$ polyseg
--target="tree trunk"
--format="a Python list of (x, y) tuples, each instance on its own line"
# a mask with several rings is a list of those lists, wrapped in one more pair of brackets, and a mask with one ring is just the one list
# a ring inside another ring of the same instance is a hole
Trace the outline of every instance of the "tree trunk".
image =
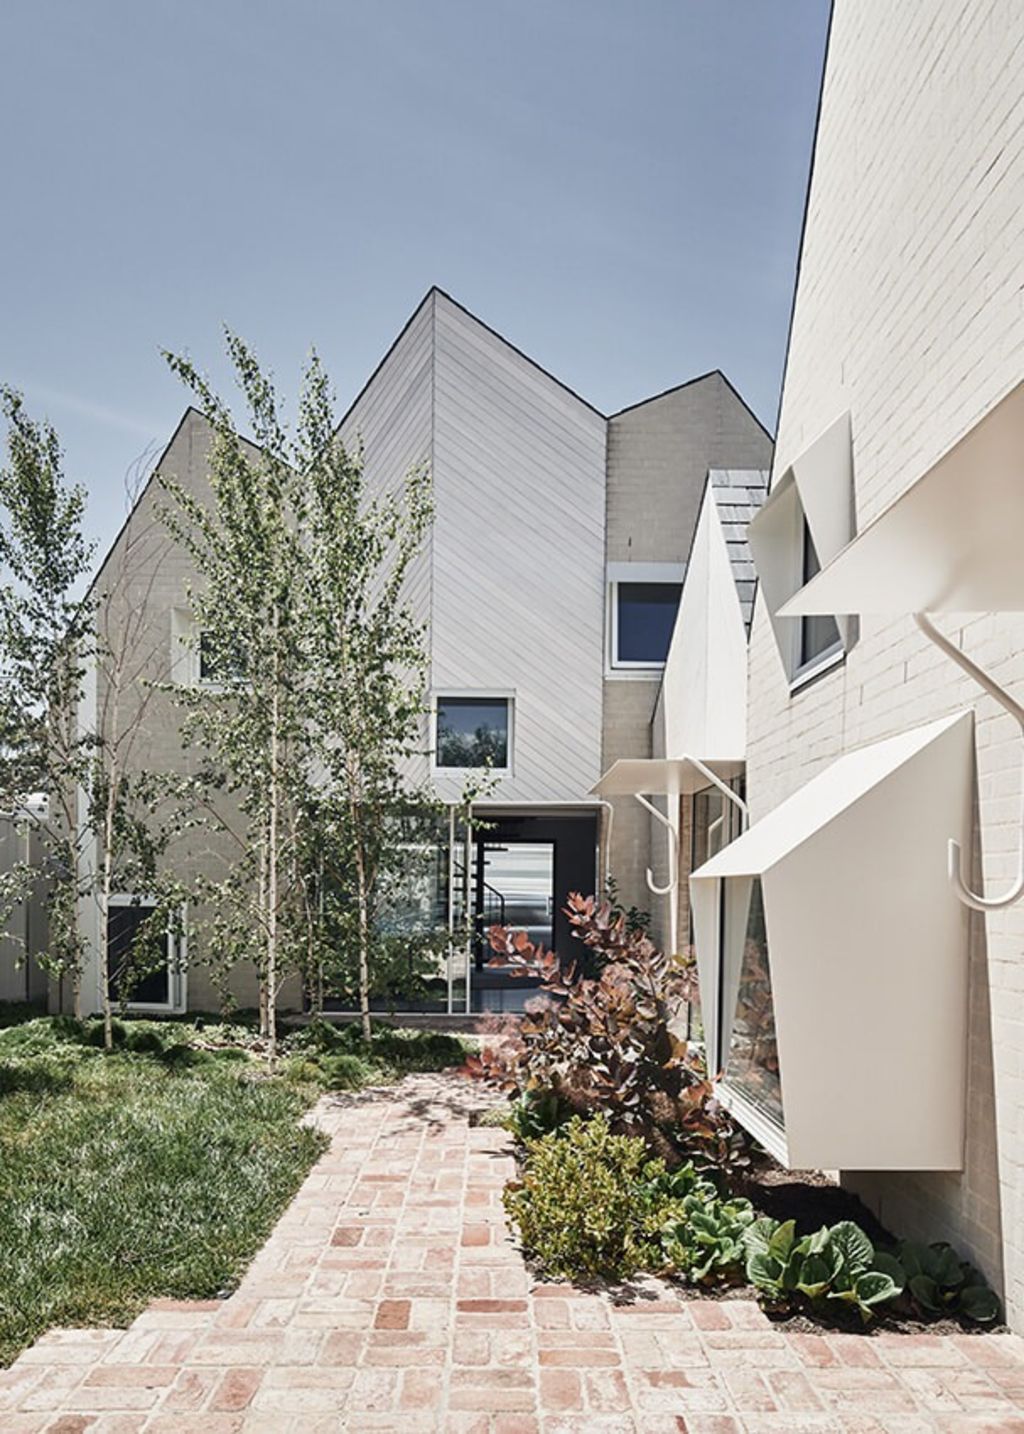
[(368, 898), (364, 857), (361, 844), (357, 839), (356, 846), (356, 856), (358, 887), (357, 893), (358, 899), (359, 977), (359, 997), (361, 1022), (363, 1037), (368, 1043), (372, 1036), (369, 1003), (369, 925)]
[(112, 862), (115, 789), (112, 781), (107, 792), (104, 816), (104, 849), (100, 888), (98, 960), (99, 978), (102, 996), (102, 1009), (104, 1025), (104, 1046), (108, 1052), (113, 1049), (112, 1016), (110, 989), (108, 927), (112, 881)]
[(279, 775), (278, 771), (280, 702), (277, 645), (278, 620), (275, 612), (273, 628), (275, 646), (273, 666), (271, 709), (269, 807), (267, 851), (267, 948), (266, 967), (267, 1031), (271, 1059), (276, 1056), (277, 1033), (276, 1028), (278, 918), (278, 861)]

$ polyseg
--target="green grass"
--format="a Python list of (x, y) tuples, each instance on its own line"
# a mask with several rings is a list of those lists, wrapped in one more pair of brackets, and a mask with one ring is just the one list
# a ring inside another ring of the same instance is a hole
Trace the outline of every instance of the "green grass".
[(88, 1042), (96, 1030), (58, 1018), (33, 1020), (0, 1030), (0, 1365), (48, 1328), (57, 1325), (127, 1323), (152, 1297), (209, 1298), (233, 1287), (326, 1143), (322, 1134), (298, 1124), (318, 1086), (273, 1074), (237, 1047), (205, 1052), (190, 1045), (187, 1027), (130, 1022), (113, 1055)]
[(296, 1079), (317, 1083), (325, 1089), (357, 1089), (373, 1084), (388, 1083), (412, 1072), (439, 1071), (463, 1064), (469, 1052), (468, 1043), (451, 1034), (418, 1030), (396, 1029), (386, 1025), (375, 1025), (369, 1042), (363, 1038), (358, 1023), (339, 1024), (316, 1020), (288, 1034), (283, 1044), (288, 1056), (285, 1069)]

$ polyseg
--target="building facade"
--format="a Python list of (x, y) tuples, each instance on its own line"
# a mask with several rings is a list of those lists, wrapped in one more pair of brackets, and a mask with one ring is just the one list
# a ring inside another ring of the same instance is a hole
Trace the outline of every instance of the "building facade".
[[(361, 448), (370, 491), (394, 491), (412, 466), (426, 464), (432, 476), (434, 519), (407, 582), (411, 606), (428, 634), (429, 710), (410, 779), (429, 782), (454, 813), (468, 780), (485, 779), (469, 825), (452, 820), (426, 884), (411, 895), (431, 926), (473, 932), (469, 942), (453, 942), (436, 981), (431, 1008), (457, 1012), (520, 1007), (529, 986), (489, 967), (485, 931), (494, 921), (524, 928), (535, 941), (564, 950), (572, 940), (562, 908), (570, 891), (594, 892), (613, 874), (624, 902), (645, 904), (652, 832), (646, 814), (627, 812), (609, 829), (607, 804), (592, 792), (605, 763), (619, 755), (647, 757), (651, 752), (652, 718), (709, 468), (768, 467), (772, 441), (726, 379), (717, 370), (611, 417), (605, 416), (438, 289), (429, 291), (340, 422), (346, 445)], [(168, 687), (207, 681), (187, 598), (197, 574), (160, 519), (163, 476), (203, 499), (210, 435), (202, 415), (188, 410), (110, 551), (98, 578), (107, 645), (131, 638), (140, 682), (118, 720), (133, 726), (133, 761), (146, 770), (194, 771), (203, 754), (181, 749), (181, 711)], [(139, 1010), (212, 1009), (219, 1003), (196, 940), (205, 912), (197, 906), (169, 945), (169, 967), (136, 995)], [(184, 879), (221, 877), (234, 857), (230, 810), (221, 826), (177, 841), (168, 858)], [(96, 908), (84, 902), (80, 923), (90, 952), (131, 940), (140, 893), (121, 892), (116, 930), (103, 934)], [(111, 707), (101, 671), (90, 684), (83, 721), (108, 732)], [(256, 1004), (255, 973), (242, 968), (232, 974), (232, 994), (241, 1005)], [(98, 960), (84, 973), (85, 1006), (100, 1003)], [(302, 993), (294, 983), (281, 996), (285, 1007), (301, 1005)]]
[[(761, 584), (751, 633), (746, 753), (750, 832), (700, 870), (692, 898), (706, 906), (701, 991), (715, 991), (720, 1010), (719, 1052), (748, 1097), (744, 1118), (789, 1156), (834, 1166), (891, 1229), (912, 1237), (950, 1240), (1004, 1290), (1010, 1323), (1024, 1327), (1024, 903), (971, 911), (946, 876), (947, 838), (956, 838), (965, 855), (967, 885), (992, 896), (1011, 886), (1020, 862), (1021, 729), (1000, 697), (984, 691), (956, 663), (966, 653), (1011, 694), (1024, 695), (1024, 594), (1005, 596), (1019, 562), (1000, 589), (1002, 532), (1013, 542), (1024, 473), (1024, 429), (1013, 394), (1024, 376), (1024, 9), (1008, 0), (935, 0), (896, 9), (878, 0), (835, 0), (769, 499), (750, 531)], [(775, 1008), (758, 1055), (752, 1054), (751, 993)], [(953, 662), (912, 618), (920, 608), (952, 642)], [(836, 586), (860, 554), (860, 585)], [(733, 900), (744, 909), (731, 943), (728, 911)], [(973, 540), (978, 522), (994, 530), (986, 547)], [(940, 498), (960, 521), (935, 520)], [(985, 485), (999, 480), (1004, 496), (995, 504)], [(756, 1066), (761, 1094), (745, 1079)]]

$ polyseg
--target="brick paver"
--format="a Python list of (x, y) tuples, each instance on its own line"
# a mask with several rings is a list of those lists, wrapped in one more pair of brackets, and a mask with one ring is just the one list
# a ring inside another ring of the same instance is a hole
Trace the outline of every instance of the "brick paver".
[(506, 1229), (499, 1195), (514, 1166), (502, 1131), (470, 1127), (468, 1117), (481, 1092), (455, 1077), (414, 1077), (390, 1092), (323, 1100), (314, 1115), (333, 1139), (235, 1294), (224, 1302), (156, 1302), (126, 1330), (52, 1330), (0, 1375), (0, 1429), (6, 1434), (241, 1434), (322, 1434), (340, 1430), (449, 1431), (459, 1434), (884, 1434), (1024, 1434), (1024, 1341), (1009, 1335), (949, 1337), (786, 1334), (748, 1301), (686, 1302), (653, 1280), (626, 1302), (564, 1286), (534, 1284)]

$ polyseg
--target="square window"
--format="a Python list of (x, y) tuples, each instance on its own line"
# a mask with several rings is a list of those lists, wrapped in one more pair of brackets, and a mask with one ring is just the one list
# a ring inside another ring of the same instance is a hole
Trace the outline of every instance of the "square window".
[(213, 634), (206, 629), (199, 632), (198, 645), (199, 682), (213, 684), (228, 684), (243, 681), (246, 673), (245, 656), (240, 643), (233, 643), (227, 651), (220, 650), (214, 640)]
[(675, 623), (682, 587), (680, 582), (620, 582), (615, 583), (614, 600), (614, 648), (612, 658), (614, 666), (660, 667), (666, 662)]
[(439, 768), (465, 769), (470, 768), (508, 769), (510, 762), (510, 699), (505, 697), (441, 696), (437, 700), (435, 765)]

